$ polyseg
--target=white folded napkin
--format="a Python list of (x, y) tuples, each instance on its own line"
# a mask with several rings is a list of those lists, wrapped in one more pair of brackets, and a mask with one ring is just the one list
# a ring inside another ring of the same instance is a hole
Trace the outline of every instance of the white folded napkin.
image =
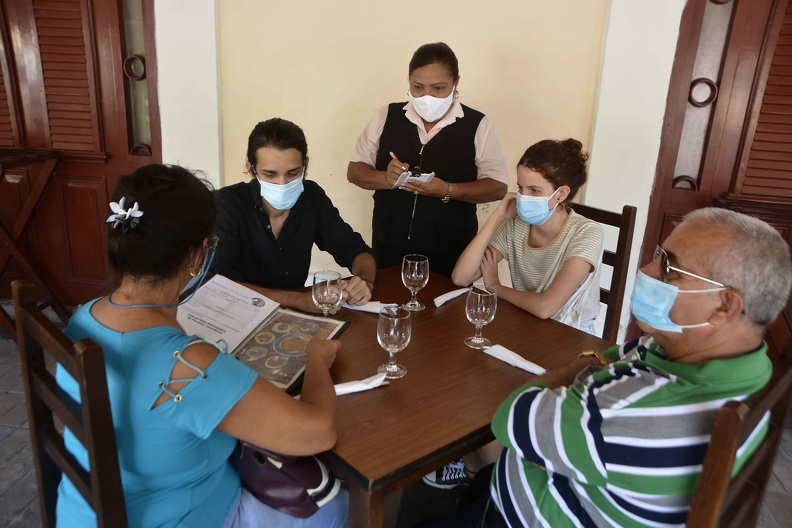
[(443, 294), (439, 296), (434, 299), (434, 303), (437, 308), (446, 302), (463, 294), (468, 292), (470, 288), (466, 287)]
[(397, 306), (397, 303), (384, 303), (376, 301), (370, 301), (363, 305), (350, 305), (345, 302), (343, 306), (349, 309), (362, 311), (374, 313), (379, 313), (384, 307), (389, 306)]
[(513, 366), (538, 375), (544, 374), (547, 371), (543, 368), (530, 361), (525, 359), (512, 351), (500, 345), (494, 345), (483, 350), (485, 353), (491, 356), (501, 360)]
[(379, 373), (363, 380), (346, 382), (335, 385), (335, 391), (337, 395), (340, 395), (372, 389), (380, 386), (385, 379), (386, 373)]

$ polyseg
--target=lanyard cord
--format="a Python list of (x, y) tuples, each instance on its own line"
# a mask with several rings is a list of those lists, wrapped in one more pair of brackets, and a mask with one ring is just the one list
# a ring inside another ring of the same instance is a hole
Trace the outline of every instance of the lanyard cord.
[[(419, 193), (415, 192), (413, 208), (411, 214), (410, 225), (408, 233), (408, 242), (411, 238), (411, 235), (415, 213), (417, 204), (418, 194)], [(424, 149), (426, 145), (424, 143), (421, 147), (419, 154), (419, 163), (416, 168), (418, 173), (417, 176), (420, 176), (422, 163), (422, 158)]]

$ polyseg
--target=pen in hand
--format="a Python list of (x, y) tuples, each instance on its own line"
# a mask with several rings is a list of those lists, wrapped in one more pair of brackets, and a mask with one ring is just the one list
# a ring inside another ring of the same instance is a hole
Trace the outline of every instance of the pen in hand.
[[(402, 163), (396, 156), (392, 151), (389, 153), (392, 159), (400, 163)], [(401, 168), (404, 171), (408, 170), (407, 169), (406, 167), (402, 165)]]

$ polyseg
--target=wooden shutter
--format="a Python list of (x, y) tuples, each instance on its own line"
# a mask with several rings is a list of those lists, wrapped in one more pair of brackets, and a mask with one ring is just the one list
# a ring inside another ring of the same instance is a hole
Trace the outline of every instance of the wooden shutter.
[(102, 151), (100, 124), (97, 108), (96, 84), (92, 34), (87, 0), (62, 0), (56, 1), (34, 0), (33, 7), (39, 46), (51, 146), (54, 150), (98, 152)]
[(12, 125), (12, 118), (9, 107), (9, 103), (7, 95), (7, 89), (6, 84), (2, 75), (0, 75), (0, 147), (7, 148), (18, 146), (14, 136), (14, 133)]
[(788, 6), (786, 10), (768, 75), (766, 86), (743, 178), (738, 178), (736, 193), (745, 197), (749, 196), (779, 198), (792, 198), (792, 6)]
[(5, 14), (2, 3), (0, 5), (0, 148), (10, 148), (22, 146), (19, 129), (19, 117), (17, 113), (18, 102), (15, 97), (16, 84), (12, 63), (10, 59), (10, 43), (5, 22)]

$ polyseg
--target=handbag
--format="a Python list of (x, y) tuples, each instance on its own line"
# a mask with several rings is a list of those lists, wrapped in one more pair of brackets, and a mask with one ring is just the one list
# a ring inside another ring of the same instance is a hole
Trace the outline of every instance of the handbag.
[(243, 442), (232, 457), (232, 462), (240, 476), (244, 487), (261, 502), (275, 509), (299, 518), (306, 518), (317, 512), (319, 508), (334, 498), (340, 490), (341, 482), (320, 460), (313, 456), (293, 456), (280, 454)]

